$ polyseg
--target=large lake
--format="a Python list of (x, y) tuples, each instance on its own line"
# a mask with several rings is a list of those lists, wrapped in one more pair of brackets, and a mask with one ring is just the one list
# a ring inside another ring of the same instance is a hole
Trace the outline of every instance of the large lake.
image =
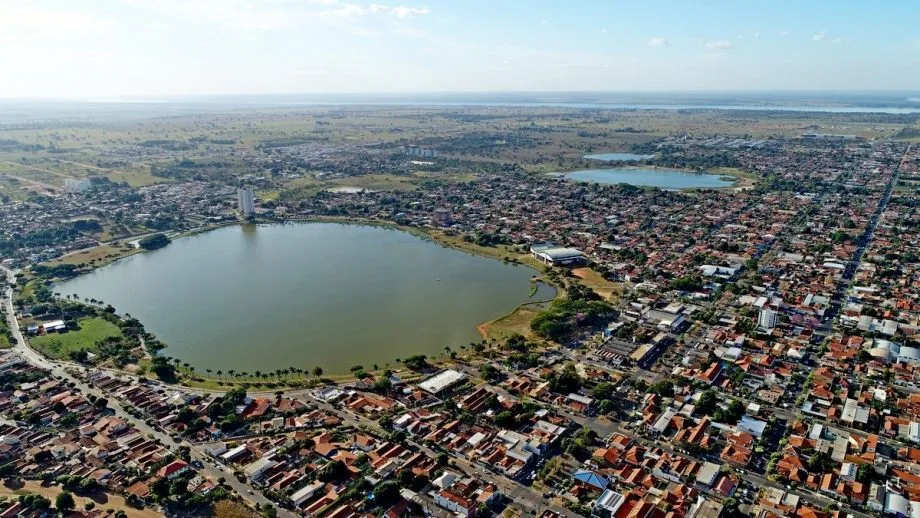
[(163, 353), (193, 364), (198, 370), (268, 371), (288, 367), (311, 368), (319, 366), (331, 373), (347, 372), (352, 365), (383, 364), (415, 354), (444, 354), (445, 345), (455, 348), (480, 339), (475, 326), (514, 310), (520, 303), (553, 297), (554, 288), (540, 284), (536, 295), (529, 297), (533, 269), (461, 252), (401, 231), (379, 227), (325, 223), (232, 226), (174, 241), (161, 250), (135, 255), (56, 286), (58, 292), (100, 299), (138, 318), (169, 346)]
[(565, 178), (576, 181), (609, 184), (617, 184), (624, 183), (639, 186), (655, 187), (665, 189), (717, 188), (733, 186), (735, 182), (724, 179), (721, 175), (707, 174), (699, 174), (682, 171), (656, 168), (628, 167), (616, 168), (582, 170), (564, 174)]

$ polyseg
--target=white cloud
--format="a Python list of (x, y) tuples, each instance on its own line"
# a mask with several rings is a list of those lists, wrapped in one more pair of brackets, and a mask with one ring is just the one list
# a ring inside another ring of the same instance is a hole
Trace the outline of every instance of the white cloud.
[(731, 42), (726, 40), (715, 40), (707, 43), (706, 45), (706, 49), (712, 51), (719, 51), (732, 49), (735, 45)]
[(778, 33), (780, 35), (778, 36), (784, 37), (790, 34), (788, 30), (783, 30)]
[(110, 20), (95, 14), (78, 10), (44, 10), (28, 6), (25, 2), (21, 3), (16, 2), (11, 4), (0, 3), (0, 41), (11, 43), (35, 40), (51, 40), (66, 37), (79, 37), (87, 35), (97, 35), (102, 31), (112, 28), (115, 24)]
[(840, 44), (845, 43), (848, 39), (841, 37), (836, 37), (832, 38), (828, 36), (826, 30), (822, 30), (813, 36), (813, 41), (821, 43), (827, 43)]
[(358, 17), (376, 14), (381, 14), (390, 15), (404, 19), (414, 16), (430, 14), (428, 8), (422, 8), (403, 6), (390, 7), (382, 4), (372, 4), (366, 6), (355, 4), (341, 4), (337, 2), (325, 3), (331, 7), (318, 13), (322, 16), (330, 16), (347, 18), (350, 17)]
[(649, 40), (648, 42), (648, 46), (657, 48), (668, 47), (671, 45), (670, 41), (664, 38), (658, 37), (654, 37)]
[(606, 34), (607, 33), (607, 29), (606, 28), (602, 28), (601, 30), (601, 34), (602, 33)]
[(751, 36), (755, 39), (758, 39), (760, 37), (761, 33), (760, 32), (756, 32)]

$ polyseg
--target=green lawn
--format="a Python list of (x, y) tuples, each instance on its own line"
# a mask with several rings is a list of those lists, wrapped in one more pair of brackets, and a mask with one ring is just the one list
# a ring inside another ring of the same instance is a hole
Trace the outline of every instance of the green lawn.
[(6, 322), (6, 318), (4, 313), (0, 311), (0, 349), (8, 349), (12, 347), (10, 340), (7, 335), (9, 329)]
[(30, 340), (32, 347), (47, 356), (59, 359), (69, 359), (70, 351), (87, 350), (93, 353), (96, 349), (96, 342), (109, 337), (121, 336), (121, 331), (118, 326), (98, 317), (82, 318), (79, 322), (80, 330), (71, 330), (64, 333), (53, 333), (48, 335), (35, 337)]

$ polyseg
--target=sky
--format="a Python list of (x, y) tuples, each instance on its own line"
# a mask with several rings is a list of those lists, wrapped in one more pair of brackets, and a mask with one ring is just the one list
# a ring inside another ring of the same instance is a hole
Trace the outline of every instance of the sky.
[(0, 98), (47, 98), (92, 99), (225, 94), (437, 92), (848, 90), (917, 90), (920, 80), (920, 6), (916, 0), (855, 1), (715, 0), (380, 0), (380, 4), (355, 0), (0, 0)]

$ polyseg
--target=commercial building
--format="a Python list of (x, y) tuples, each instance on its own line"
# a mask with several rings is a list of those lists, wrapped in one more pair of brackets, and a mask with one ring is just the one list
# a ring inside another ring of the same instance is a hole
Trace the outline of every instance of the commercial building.
[(533, 256), (545, 264), (554, 266), (565, 265), (580, 264), (584, 263), (586, 259), (583, 253), (577, 249), (564, 247), (552, 247), (536, 245), (530, 248)]
[(448, 369), (429, 378), (418, 385), (422, 389), (432, 394), (436, 395), (446, 389), (466, 379), (465, 374), (455, 370)]
[(254, 193), (251, 187), (239, 187), (237, 190), (238, 209), (243, 217), (249, 217), (253, 215), (255, 209), (254, 202)]
[(758, 321), (758, 326), (766, 330), (771, 330), (776, 327), (778, 319), (778, 313), (771, 309), (765, 308), (760, 311)]

